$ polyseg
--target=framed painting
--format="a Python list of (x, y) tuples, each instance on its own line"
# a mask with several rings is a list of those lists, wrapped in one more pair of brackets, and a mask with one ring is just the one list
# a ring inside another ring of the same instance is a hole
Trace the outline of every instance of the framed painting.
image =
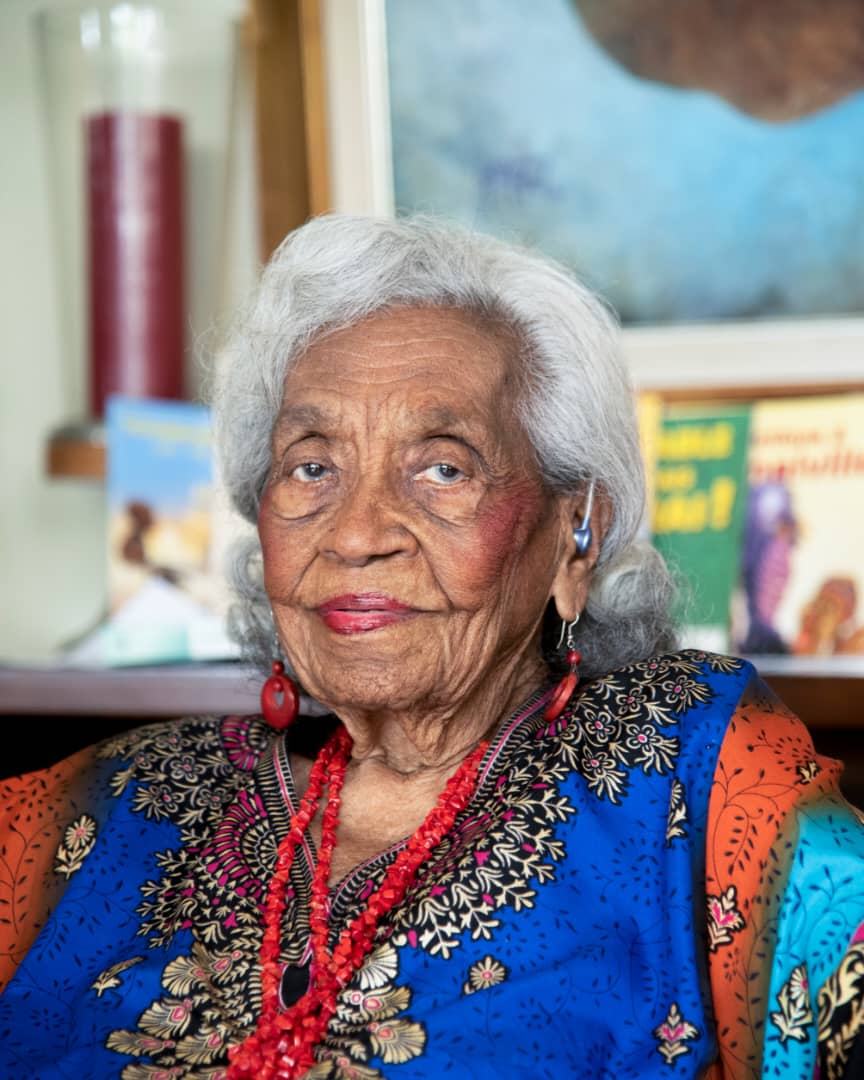
[(428, 210), (545, 251), (566, 264), (612, 303), (623, 323), (626, 348), (637, 385), (671, 392), (736, 388), (750, 396), (782, 386), (793, 391), (864, 385), (864, 14), (858, 0), (810, 0), (794, 5), (752, 0), (737, 5), (735, 14), (717, 0), (668, 5), (656, 0), (550, 0), (530, 5), (518, 0), (359, 0), (349, 6), (329, 0), (323, 8), (329, 86), (328, 119), (332, 201), (339, 210), (383, 214)]

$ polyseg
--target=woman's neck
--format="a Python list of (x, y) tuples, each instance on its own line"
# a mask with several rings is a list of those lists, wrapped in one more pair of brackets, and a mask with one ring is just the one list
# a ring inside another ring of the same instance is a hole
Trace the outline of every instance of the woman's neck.
[[(401, 712), (370, 712), (339, 708), (337, 712), (354, 740), (342, 790), (338, 841), (332, 859), (329, 883), (332, 887), (355, 867), (380, 854), (419, 828), (458, 767), (478, 744), (493, 737), (497, 729), (549, 676), (541, 659), (506, 680), (486, 680), (482, 690), (466, 696), (459, 708), (423, 707)], [(305, 791), (312, 763), (309, 759), (292, 758), (292, 770), (299, 794)], [(315, 845), (321, 845), (322, 807), (309, 826)]]
[(481, 740), (492, 738), (499, 725), (549, 677), (545, 664), (538, 656), (535, 663), (521, 666), (519, 671), (501, 672), (498, 678), (487, 681), (454, 705), (425, 701), (408, 710), (393, 711), (387, 710), (365, 711), (340, 708), (337, 713), (352, 737), (351, 767), (373, 763), (399, 777), (418, 777), (424, 773), (450, 773)]

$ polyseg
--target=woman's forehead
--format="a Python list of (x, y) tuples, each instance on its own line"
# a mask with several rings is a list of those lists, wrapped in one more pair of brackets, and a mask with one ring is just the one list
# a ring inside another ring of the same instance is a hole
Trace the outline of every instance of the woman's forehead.
[(515, 335), (502, 325), (469, 312), (448, 308), (424, 307), (404, 307), (376, 313), (353, 325), (330, 332), (314, 341), (298, 360), (289, 378), (295, 373), (306, 375), (318, 370), (343, 371), (346, 377), (401, 377), (441, 366), (457, 366), (467, 372), (484, 373), (486, 382), (508, 381), (514, 372), (517, 356)]
[(333, 332), (312, 343), (289, 372), (285, 383), (284, 408), (314, 405), (321, 409), (329, 398), (331, 408), (339, 408), (338, 400), (406, 400), (418, 410), (450, 412), (456, 415), (504, 409), (515, 401), (515, 350), (512, 339), (474, 316), (449, 309), (409, 308), (377, 314), (350, 327)]

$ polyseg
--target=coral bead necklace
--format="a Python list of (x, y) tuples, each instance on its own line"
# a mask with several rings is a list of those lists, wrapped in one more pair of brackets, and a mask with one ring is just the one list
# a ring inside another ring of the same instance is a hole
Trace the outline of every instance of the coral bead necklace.
[[(245, 1041), (229, 1050), (228, 1080), (293, 1080), (302, 1076), (315, 1064), (314, 1049), (326, 1034), (327, 1026), (336, 1009), (338, 996), (373, 946), (380, 922), (403, 898), (426, 858), (445, 836), (476, 790), (481, 760), (489, 744), (485, 741), (476, 747), (449, 780), (435, 806), (388, 869), (381, 884), (368, 899), (363, 911), (342, 931), (331, 952), (328, 946), (329, 876), (338, 825), (341, 794), (352, 746), (349, 733), (341, 727), (321, 750), (311, 770), (307, 790), (278, 849), (275, 870), (270, 881), (264, 911), (264, 933), (261, 951), (262, 1010), (255, 1030)], [(280, 931), (289, 879), (297, 848), (317, 811), (325, 785), (329, 791), (323, 815), (321, 843), (312, 882), (309, 919), (312, 950), (308, 989), (289, 1009), (280, 1009)]]

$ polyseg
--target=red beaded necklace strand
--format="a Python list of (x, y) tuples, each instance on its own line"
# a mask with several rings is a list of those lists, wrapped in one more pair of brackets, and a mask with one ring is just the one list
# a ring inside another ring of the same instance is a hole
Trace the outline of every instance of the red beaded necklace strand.
[[(276, 867), (269, 884), (264, 913), (264, 935), (261, 950), (262, 1009), (255, 1032), (229, 1051), (228, 1080), (294, 1080), (304, 1075), (315, 1063), (314, 1048), (322, 1039), (336, 1007), (339, 994), (373, 946), (381, 919), (403, 899), (424, 860), (452, 828), (457, 815), (465, 808), (476, 790), (480, 764), (489, 742), (480, 743), (449, 780), (430, 813), (390, 866), (381, 884), (369, 898), (363, 911), (343, 930), (331, 953), (328, 948), (329, 877), (338, 824), (341, 795), (352, 744), (348, 731), (341, 727), (321, 750), (311, 770), (308, 788), (277, 851)], [(288, 1010), (279, 1010), (280, 963), (280, 931), (289, 879), (297, 848), (317, 810), (325, 784), (329, 793), (323, 816), (321, 843), (312, 883), (309, 921), (312, 950), (308, 990)]]

